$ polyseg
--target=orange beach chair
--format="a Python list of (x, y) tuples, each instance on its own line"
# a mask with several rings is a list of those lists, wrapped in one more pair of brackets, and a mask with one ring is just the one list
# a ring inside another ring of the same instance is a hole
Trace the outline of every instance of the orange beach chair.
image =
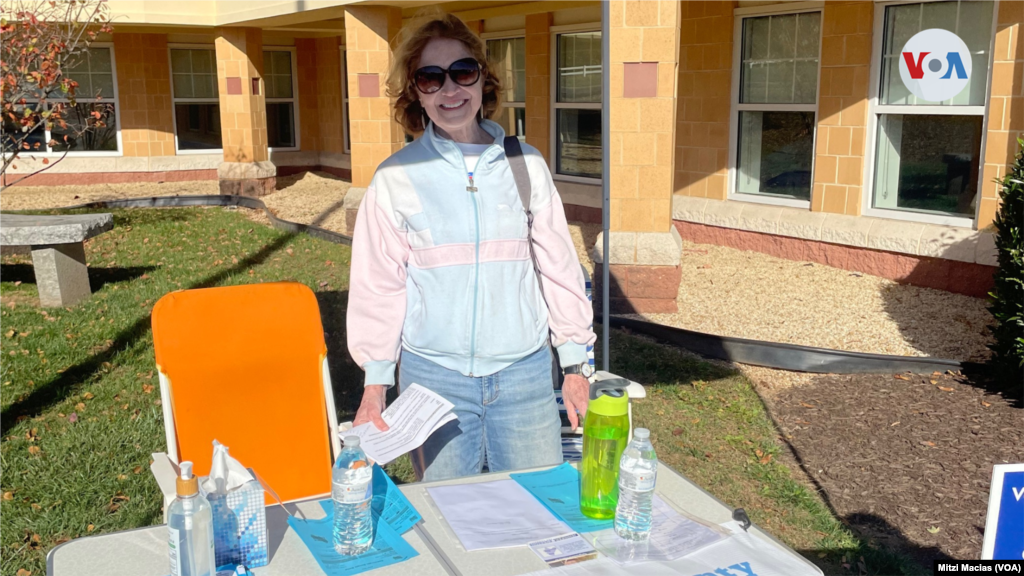
[(154, 455), (153, 471), (165, 495), (165, 506), (174, 498), (174, 477), (179, 461), (193, 461), (196, 475), (209, 474), (214, 438), (229, 447), (231, 455), (253, 470), (286, 502), (330, 493), (330, 468), (340, 449), (337, 420), (326, 356), (327, 351), (316, 295), (306, 286), (292, 281), (171, 292), (159, 300), (153, 309), (152, 322), (155, 354), (159, 374), (167, 452)]

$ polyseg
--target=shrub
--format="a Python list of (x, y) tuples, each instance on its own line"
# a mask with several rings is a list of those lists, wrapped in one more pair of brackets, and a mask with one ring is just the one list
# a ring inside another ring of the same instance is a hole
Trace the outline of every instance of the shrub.
[(1024, 140), (1018, 139), (1019, 148), (1013, 164), (1004, 178), (1000, 182), (1000, 208), (994, 221), (999, 267), (995, 275), (995, 286), (991, 294), (990, 310), (996, 321), (994, 329), (995, 343), (989, 347), (996, 353), (994, 360), (1007, 376), (1016, 380), (1007, 384), (1019, 386), (1024, 380)]

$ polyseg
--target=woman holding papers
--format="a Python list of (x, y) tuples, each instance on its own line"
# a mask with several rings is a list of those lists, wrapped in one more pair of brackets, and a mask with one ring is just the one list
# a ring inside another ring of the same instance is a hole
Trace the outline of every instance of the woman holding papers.
[[(379, 165), (360, 205), (354, 235), (347, 326), (349, 351), (365, 372), (365, 391), (353, 424), (372, 422), (381, 430), (388, 428), (381, 415), (388, 387), (394, 385), (396, 364), (401, 390), (416, 382), (452, 402), (458, 421), (437, 431), (411, 455), (419, 478), (433, 480), (480, 473), (486, 463), (491, 472), (560, 463), (560, 424), (553, 392), (551, 345), (555, 346), (564, 375), (563, 395), (572, 425), (587, 411), (589, 369), (586, 346), (593, 343), (592, 310), (562, 205), (544, 158), (533, 146), (521, 145), (531, 185), (528, 191), (533, 221), (531, 230), (504, 145), (504, 129), (488, 119), (497, 112), (502, 88), (494, 69), (487, 63), (484, 42), (454, 16), (446, 15), (429, 20), (400, 43), (388, 81), (388, 95), (397, 98), (393, 115), (406, 131), (419, 137)], [(531, 238), (539, 274), (534, 271), (529, 244)]]

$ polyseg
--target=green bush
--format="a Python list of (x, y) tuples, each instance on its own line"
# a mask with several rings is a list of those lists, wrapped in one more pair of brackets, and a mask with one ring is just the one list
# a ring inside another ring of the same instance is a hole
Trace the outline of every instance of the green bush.
[(994, 290), (990, 293), (991, 299), (990, 310), (996, 321), (994, 329), (995, 343), (989, 347), (995, 352), (995, 361), (1009, 376), (1015, 378), (1015, 382), (1007, 382), (1012, 386), (1019, 386), (1024, 378), (1024, 140), (1018, 139), (1019, 148), (1014, 162), (1006, 176), (1000, 182), (1000, 208), (995, 220), (999, 267), (996, 273)]

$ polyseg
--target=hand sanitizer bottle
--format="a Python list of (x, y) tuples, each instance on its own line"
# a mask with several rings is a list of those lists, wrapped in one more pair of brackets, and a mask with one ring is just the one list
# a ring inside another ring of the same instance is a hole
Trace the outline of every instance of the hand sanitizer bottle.
[(212, 514), (211, 506), (206, 498), (199, 493), (198, 480), (192, 473), (192, 461), (180, 463), (180, 476), (176, 482), (177, 496), (168, 509), (168, 525), (170, 572), (170, 576), (214, 576), (216, 572), (214, 546)]

